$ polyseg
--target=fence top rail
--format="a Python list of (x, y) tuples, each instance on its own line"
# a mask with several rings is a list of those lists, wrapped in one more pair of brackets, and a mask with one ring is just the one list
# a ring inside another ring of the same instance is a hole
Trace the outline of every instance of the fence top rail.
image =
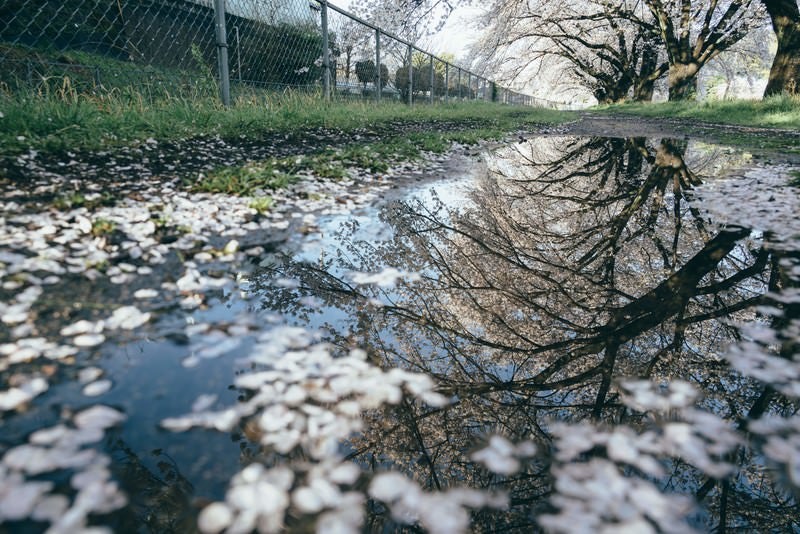
[(495, 84), (494, 81), (479, 75), (464, 68), (449, 62), (435, 55), (430, 52), (419, 47), (409, 41), (389, 32), (378, 26), (365, 20), (362, 18), (335, 5), (330, 3), (326, 0), (311, 0), (321, 5), (325, 4), (329, 8), (359, 23), (379, 32), (384, 35), (390, 38), (408, 46), (417, 51), (427, 55), (434, 59), (451, 67), (457, 68), (467, 73)]

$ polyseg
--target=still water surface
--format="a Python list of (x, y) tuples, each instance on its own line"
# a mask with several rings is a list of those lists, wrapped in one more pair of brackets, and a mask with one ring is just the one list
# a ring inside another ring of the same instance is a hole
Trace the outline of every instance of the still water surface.
[[(62, 496), (59, 512), (72, 511), (78, 524), (107, 525), (118, 531), (186, 532), (196, 529), (197, 514), (212, 501), (225, 502), (219, 526), (232, 511), (246, 531), (248, 508), (230, 480), (247, 465), (262, 464), (285, 478), (272, 480), (274, 509), (258, 511), (260, 530), (363, 529), (388, 532), (410, 522), (441, 533), (471, 522), (472, 528), (573, 531), (607, 528), (715, 529), (721, 523), (748, 530), (797, 530), (798, 442), (794, 420), (800, 368), (796, 362), (799, 334), (797, 190), (789, 187), (789, 168), (767, 167), (737, 150), (685, 140), (549, 136), (490, 149), (469, 173), (407, 189), (398, 200), (292, 220), (293, 238), (270, 243), (267, 225), (238, 239), (249, 246), (184, 247), (164, 248), (165, 263), (150, 264), (133, 254), (111, 256), (91, 277), (81, 272), (46, 281), (55, 269), (23, 263), (19, 255), (69, 263), (44, 248), (24, 250), (8, 229), (3, 244), (4, 343), (2, 374), (6, 391), (44, 378), (49, 388), (16, 405), (9, 399), (2, 418), (1, 531), (42, 531), (60, 519), (36, 510)], [(61, 424), (80, 430), (78, 415), (97, 403), (112, 408), (121, 420), (98, 425), (103, 437), (69, 449), (31, 433)], [(374, 474), (391, 470), (408, 475), (421, 489), (450, 497), (437, 501), (440, 515), (378, 490)], [(18, 459), (23, 446), (39, 446), (66, 457), (88, 449), (99, 453), (93, 464)], [(94, 472), (104, 495), (119, 494), (118, 501), (79, 506), (83, 489), (75, 474)], [(63, 358), (49, 357), (50, 346), (29, 358), (16, 357), (30, 338), (78, 349)], [(96, 323), (127, 304), (150, 316), (116, 328)], [(94, 323), (82, 335), (104, 335), (97, 343), (62, 330), (80, 318)], [(99, 216), (90, 212), (67, 219), (46, 241)], [(17, 236), (27, 228), (42, 229), (33, 214), (22, 225), (9, 210), (5, 215)], [(31, 286), (44, 289), (26, 309), (18, 296)], [(454, 487), (475, 488), (492, 497), (454, 497)], [(130, 275), (121, 285), (108, 282), (119, 262)], [(124, 250), (135, 231), (112, 236)], [(134, 292), (151, 287), (158, 295), (138, 300)], [(356, 473), (331, 474), (341, 465), (358, 465)], [(407, 376), (379, 374), (395, 367), (411, 372)], [(91, 471), (98, 461), (106, 474)], [(48, 483), (33, 491), (30, 482)]]

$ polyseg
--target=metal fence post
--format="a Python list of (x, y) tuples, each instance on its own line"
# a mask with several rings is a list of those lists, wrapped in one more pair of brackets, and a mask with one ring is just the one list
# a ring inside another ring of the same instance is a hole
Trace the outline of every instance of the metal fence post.
[(228, 56), (228, 50), (225, 19), (225, 0), (215, 0), (216, 34), (216, 40), (218, 64), (218, 70), (221, 98), (224, 105), (229, 107), (231, 103), (229, 67)]
[(237, 58), (237, 77), (240, 84), (242, 81), (242, 74), (241, 51), (241, 45), (240, 38), (239, 27), (238, 25), (234, 27), (235, 31), (236, 46)]
[(444, 86), (445, 84), (444, 93), (444, 100), (446, 104), (448, 102), (449, 94), (449, 63), (445, 62), (445, 79)]
[(434, 60), (433, 56), (430, 56), (430, 75), (429, 98), (429, 103), (432, 104), (434, 100), (435, 73), (434, 70)]
[(413, 66), (412, 61), (413, 47), (410, 45), (408, 45), (408, 101), (409, 105), (413, 105)]
[(381, 71), (381, 46), (380, 37), (381, 33), (379, 29), (375, 29), (376, 49), (376, 62), (375, 60), (376, 68), (376, 101), (379, 102), (381, 101), (382, 86)]
[(325, 100), (329, 101), (331, 97), (331, 80), (330, 65), (329, 44), (328, 21), (328, 4), (327, 0), (321, 0), (321, 16), (323, 56), (322, 55), (323, 65), (323, 91)]
[(458, 98), (461, 99), (462, 97), (462, 83), (461, 79), (462, 75), (462, 71), (460, 67), (458, 69), (457, 85), (458, 91)]

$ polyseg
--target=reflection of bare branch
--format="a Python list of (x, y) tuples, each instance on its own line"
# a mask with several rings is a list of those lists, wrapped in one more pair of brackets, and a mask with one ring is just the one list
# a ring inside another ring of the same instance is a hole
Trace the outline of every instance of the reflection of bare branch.
[[(685, 189), (699, 183), (698, 159), (684, 142), (667, 141), (546, 138), (495, 153), (487, 161), (493, 171), (480, 180), (468, 207), (453, 211), (436, 202), (395, 204), (383, 214), (395, 232), (392, 242), (362, 243), (342, 234), (344, 254), (315, 266), (287, 263), (279, 273), (301, 283), (269, 303), (293, 307), (306, 292), (322, 295), (327, 305), (346, 310), (353, 320), (332, 337), (337, 342), (369, 347), (372, 359), (430, 374), (454, 403), (436, 411), (403, 402), (394, 412), (370, 414), (370, 426), (353, 441), (354, 459), (381, 458), (406, 468), (431, 487), (446, 487), (457, 479), (486, 488), (501, 483), (514, 493), (509, 519), (526, 516), (550, 489), (546, 460), (502, 482), (474, 468), (467, 455), (487, 432), (548, 442), (550, 420), (623, 419), (634, 425), (647, 425), (647, 419), (624, 408), (619, 401), (618, 381), (623, 377), (648, 377), (657, 382), (679, 377), (703, 386), (708, 405), (729, 407), (731, 415), (763, 403), (761, 387), (729, 370), (718, 356), (722, 344), (737, 340), (738, 333), (728, 319), (750, 319), (771, 283), (772, 252), (754, 242), (743, 243), (751, 232), (738, 226), (712, 232), (685, 198)], [(420, 281), (390, 291), (351, 284), (333, 272), (379, 270), (382, 264), (422, 273)], [(684, 490), (697, 491), (706, 481), (687, 465), (673, 464)], [(728, 516), (734, 513), (730, 503), (742, 496), (741, 486), (730, 482)], [(374, 297), (382, 300), (381, 308), (369, 308)], [(745, 451), (742, 462), (752, 462), (752, 451)], [(708, 506), (721, 507), (717, 497)]]

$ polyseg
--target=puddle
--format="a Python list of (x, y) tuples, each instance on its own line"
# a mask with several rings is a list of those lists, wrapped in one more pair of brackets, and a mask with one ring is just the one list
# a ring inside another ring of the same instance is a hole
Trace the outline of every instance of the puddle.
[(110, 207), (59, 212), (20, 203), (25, 192), (6, 190), (0, 234), (2, 423), (0, 478), (0, 517), (11, 530), (73, 532), (86, 525), (156, 532), (221, 531), (392, 530), (415, 523), (430, 531), (539, 527), (566, 532), (618, 529), (708, 530), (720, 524), (758, 530), (796, 528), (797, 446), (795, 399), (799, 396), (800, 282), (800, 202), (788, 167), (762, 167), (741, 151), (687, 140), (545, 136), (488, 150), (481, 163), (445, 179), (392, 189), (391, 182), (305, 185), (305, 202), (277, 198), (284, 211), (259, 216), (242, 200), (147, 189)]

